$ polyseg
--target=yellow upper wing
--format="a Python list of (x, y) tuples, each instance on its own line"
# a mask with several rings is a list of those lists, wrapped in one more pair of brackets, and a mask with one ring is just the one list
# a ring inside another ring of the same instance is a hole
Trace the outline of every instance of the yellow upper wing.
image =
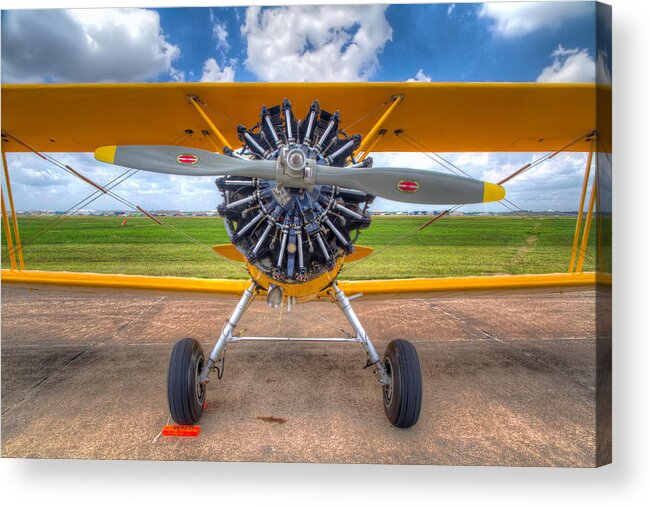
[[(2, 85), (2, 128), (40, 150), (52, 152), (92, 151), (103, 145), (140, 144), (178, 144), (206, 149), (213, 149), (201, 131), (208, 127), (188, 101), (188, 95), (196, 95), (207, 105), (205, 111), (232, 146), (240, 146), (236, 134), (236, 124), (253, 125), (258, 119), (261, 105), (272, 106), (289, 97), (297, 117), (303, 117), (313, 99), (318, 99), (323, 109), (330, 111), (341, 110), (343, 127), (350, 134), (368, 132), (386, 109), (382, 104), (398, 93), (405, 97), (383, 125), (387, 132), (372, 151), (422, 151), (393, 133), (398, 129), (424, 144), (428, 150), (443, 152), (481, 151), (548, 151), (557, 149), (579, 136), (599, 127), (601, 137), (609, 148), (610, 132), (611, 88), (589, 84), (472, 83), (151, 83), (138, 84)], [(24, 147), (6, 137), (3, 144), (5, 151), (25, 151)], [(574, 151), (588, 151), (587, 143), (578, 143), (570, 149)], [(599, 117), (596, 112), (597, 102), (600, 106)]]

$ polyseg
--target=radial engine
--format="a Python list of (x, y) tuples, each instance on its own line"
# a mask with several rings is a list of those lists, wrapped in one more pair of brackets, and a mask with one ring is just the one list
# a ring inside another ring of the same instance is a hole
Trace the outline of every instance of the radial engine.
[(361, 142), (361, 135), (348, 136), (340, 127), (340, 112), (331, 113), (321, 109), (318, 102), (314, 100), (304, 120), (296, 120), (289, 100), (285, 99), (282, 104), (269, 108), (262, 106), (259, 122), (250, 129), (242, 125), (238, 126), (238, 136), (244, 145), (238, 152), (227, 150), (227, 155), (252, 159), (276, 160), (277, 164), (276, 180), (224, 176), (217, 179), (216, 184), (223, 196), (223, 202), (218, 208), (232, 242), (251, 264), (269, 277), (283, 283), (304, 283), (332, 270), (343, 257), (353, 252), (355, 242), (361, 230), (370, 227), (371, 217), (368, 208), (374, 197), (361, 191), (334, 186), (314, 184), (314, 171), (317, 164), (340, 167), (342, 171), (373, 166), (371, 157), (357, 163), (353, 154)]

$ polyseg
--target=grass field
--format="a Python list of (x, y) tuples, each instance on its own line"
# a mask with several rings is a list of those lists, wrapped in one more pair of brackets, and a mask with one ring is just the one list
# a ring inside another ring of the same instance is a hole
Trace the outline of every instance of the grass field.
[[(429, 217), (375, 217), (370, 228), (362, 232), (357, 243), (375, 248), (377, 253), (362, 262), (345, 266), (342, 279), (366, 279), (407, 277), (432, 277), (563, 272), (567, 271), (576, 220), (571, 217), (458, 217), (442, 218), (423, 231), (411, 234), (394, 244), (389, 243), (427, 221)], [(209, 249), (210, 245), (229, 242), (221, 219), (212, 217), (163, 217), (162, 221), (191, 236), (204, 245), (197, 245), (181, 235), (146, 218), (129, 217), (125, 227), (120, 227), (121, 217), (81, 217), (73, 216), (41, 235), (34, 237), (54, 217), (19, 217), (19, 224), (24, 246), (24, 256), (27, 269), (155, 275), (191, 276), (205, 278), (244, 278), (248, 275), (241, 268), (218, 257)], [(594, 270), (594, 247), (590, 246), (584, 267), (585, 272)], [(10, 267), (3, 233), (2, 268)]]

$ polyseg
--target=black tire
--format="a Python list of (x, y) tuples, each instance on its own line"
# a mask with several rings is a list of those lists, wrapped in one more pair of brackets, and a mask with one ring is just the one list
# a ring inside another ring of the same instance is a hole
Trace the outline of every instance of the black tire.
[(401, 428), (407, 428), (413, 426), (418, 420), (421, 408), (422, 394), (422, 380), (419, 360), (415, 347), (406, 340), (399, 339), (390, 342), (384, 354), (383, 363), (392, 381), (391, 386), (383, 386), (383, 397), (385, 412), (392, 425)]
[(179, 425), (193, 425), (198, 422), (204, 409), (206, 386), (197, 381), (204, 364), (204, 355), (202, 347), (196, 339), (186, 338), (175, 344), (171, 356), (168, 372), (168, 403), (172, 419)]

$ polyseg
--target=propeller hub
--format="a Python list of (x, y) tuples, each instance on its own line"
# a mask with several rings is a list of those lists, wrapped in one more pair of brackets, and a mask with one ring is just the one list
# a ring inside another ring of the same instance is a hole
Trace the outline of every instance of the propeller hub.
[(302, 150), (298, 148), (292, 148), (287, 153), (285, 162), (288, 172), (296, 176), (303, 176), (303, 172), (305, 168), (306, 164), (306, 157)]
[(303, 148), (293, 144), (288, 147), (286, 146), (280, 148), (276, 164), (276, 182), (288, 188), (303, 188), (311, 191), (315, 187), (316, 165), (316, 159), (307, 157)]

